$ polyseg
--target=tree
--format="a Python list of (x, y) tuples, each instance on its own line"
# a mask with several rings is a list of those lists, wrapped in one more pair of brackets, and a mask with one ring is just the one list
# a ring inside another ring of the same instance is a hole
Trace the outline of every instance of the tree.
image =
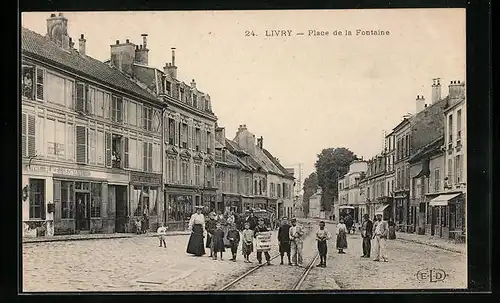
[(318, 186), (318, 182), (317, 173), (313, 172), (304, 180), (303, 187), (304, 192), (303, 197), (303, 206), (304, 214), (306, 217), (309, 212), (309, 201), (311, 196), (316, 192)]
[(319, 155), (315, 164), (318, 181), (318, 185), (322, 188), (323, 194), (321, 200), (322, 209), (330, 212), (333, 199), (338, 197), (338, 179), (348, 172), (350, 163), (357, 158), (355, 154), (347, 148), (342, 147), (340, 148), (333, 148), (323, 149)]

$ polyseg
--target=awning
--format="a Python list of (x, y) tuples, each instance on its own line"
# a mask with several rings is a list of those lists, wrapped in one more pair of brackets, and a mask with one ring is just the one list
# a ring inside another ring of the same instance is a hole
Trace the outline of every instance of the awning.
[(388, 204), (384, 204), (384, 205), (378, 208), (375, 212), (375, 214), (383, 214), (383, 211), (390, 205)]
[(343, 205), (344, 206), (339, 206), (339, 209), (354, 209), (354, 207), (353, 206), (349, 206)]
[(449, 201), (454, 198), (460, 195), (462, 193), (457, 193), (455, 194), (446, 194), (440, 195), (433, 199), (429, 202), (429, 206), (447, 206)]

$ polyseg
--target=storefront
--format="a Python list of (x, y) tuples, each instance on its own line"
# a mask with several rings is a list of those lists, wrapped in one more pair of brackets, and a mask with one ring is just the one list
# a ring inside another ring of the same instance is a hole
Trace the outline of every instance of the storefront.
[[(201, 201), (201, 194), (198, 189), (191, 187), (173, 185), (169, 184), (165, 189), (166, 213), (166, 220), (169, 230), (186, 230), (191, 216), (194, 213), (195, 197), (200, 197)], [(210, 204), (211, 198), (207, 198)]]
[(395, 204), (394, 217), (396, 225), (396, 229), (401, 232), (406, 232), (411, 230), (410, 223), (411, 210), (410, 205), (409, 196), (407, 191), (400, 193), (395, 197)]
[(151, 231), (155, 231), (163, 220), (163, 209), (161, 199), (161, 193), (162, 175), (158, 174), (139, 172), (130, 172), (130, 207), (128, 227), (128, 231), (135, 231), (135, 224), (137, 220), (146, 219), (146, 228)]
[(242, 202), (241, 195), (237, 194), (222, 194), (222, 198), (224, 202), (224, 212), (230, 211), (234, 211), (236, 213), (241, 213), (242, 207)]
[(254, 208), (259, 209), (267, 210), (268, 204), (267, 198), (261, 197), (255, 197), (254, 200)]
[(55, 235), (81, 233), (115, 233), (115, 202), (109, 197), (109, 184), (122, 184), (126, 186), (130, 179), (126, 172), (109, 173), (105, 171), (100, 171), (52, 165), (31, 164), (33, 165), (24, 165), (22, 178), (23, 192), (23, 236)]
[(247, 211), (245, 210), (250, 210), (250, 209), (254, 208), (254, 202), (253, 198), (246, 196), (242, 196), (242, 201), (243, 207), (242, 212)]
[(430, 230), (430, 235), (443, 238), (455, 238), (464, 234), (465, 234), (465, 195), (460, 192), (455, 193), (449, 193), (437, 195), (429, 201), (429, 214), (431, 223)]
[(216, 193), (215, 189), (208, 190), (203, 188), (202, 193), (203, 198), (202, 198), (204, 209), (204, 213), (208, 213), (212, 211), (215, 211), (216, 207)]

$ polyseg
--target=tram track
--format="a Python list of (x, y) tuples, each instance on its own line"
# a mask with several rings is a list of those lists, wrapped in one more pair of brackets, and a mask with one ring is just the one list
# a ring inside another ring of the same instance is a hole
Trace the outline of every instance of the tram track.
[[(269, 266), (265, 263), (256, 265), (235, 278), (218, 289), (220, 291), (251, 290), (262, 290), (257, 284), (262, 284), (262, 288), (266, 290), (299, 290), (317, 261), (319, 254), (316, 252), (305, 267), (299, 266), (292, 266), (280, 265), (277, 269), (274, 265)], [(281, 254), (276, 254), (271, 256), (270, 261), (277, 259)], [(307, 223), (308, 229), (306, 238), (310, 236), (312, 229)], [(277, 279), (272, 280), (273, 276), (275, 279), (277, 274), (278, 275)], [(300, 267), (301, 271), (297, 271)], [(279, 277), (280, 273), (283, 277)]]

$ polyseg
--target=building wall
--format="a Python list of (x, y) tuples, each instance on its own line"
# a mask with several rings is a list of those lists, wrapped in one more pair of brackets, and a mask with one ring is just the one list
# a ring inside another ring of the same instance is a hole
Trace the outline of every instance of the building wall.
[[(454, 188), (460, 188), (460, 183), (467, 184), (466, 163), (467, 137), (466, 130), (466, 109), (465, 102), (463, 101), (455, 105), (445, 113), (445, 146), (446, 150), (445, 155), (445, 173), (448, 178), (448, 184)], [(452, 120), (450, 126), (450, 116)]]

